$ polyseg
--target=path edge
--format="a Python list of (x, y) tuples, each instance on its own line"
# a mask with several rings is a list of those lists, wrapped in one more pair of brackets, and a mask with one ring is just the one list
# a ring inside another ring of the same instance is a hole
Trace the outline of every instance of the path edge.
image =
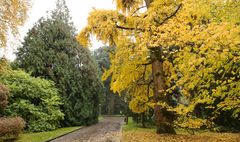
[(125, 124), (124, 120), (122, 120), (120, 130), (120, 137), (119, 142), (122, 142), (123, 138), (123, 127)]
[(64, 136), (68, 134), (72, 133), (79, 130), (83, 128), (85, 128), (85, 126), (79, 126), (81, 127), (74, 130), (63, 134), (53, 138), (49, 139), (43, 142), (49, 142)]

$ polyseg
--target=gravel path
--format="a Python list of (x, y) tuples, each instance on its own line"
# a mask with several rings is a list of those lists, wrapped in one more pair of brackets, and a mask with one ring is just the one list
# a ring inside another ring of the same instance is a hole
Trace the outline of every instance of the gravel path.
[(107, 117), (106, 117), (98, 123), (94, 125), (86, 127), (83, 128), (71, 133), (56, 139), (55, 139), (50, 142), (120, 142), (121, 140), (122, 133), (123, 117), (117, 117), (109, 116)]

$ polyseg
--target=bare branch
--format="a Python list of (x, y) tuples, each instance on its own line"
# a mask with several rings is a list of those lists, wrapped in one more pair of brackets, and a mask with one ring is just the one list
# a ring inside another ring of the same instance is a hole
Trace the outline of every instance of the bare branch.
[(138, 11), (143, 8), (147, 7), (148, 6), (143, 6), (138, 8), (130, 15), (132, 16)]
[[(177, 8), (171, 15), (167, 16), (166, 17), (163, 21), (158, 24), (161, 25), (163, 24), (168, 20), (175, 16), (182, 6), (182, 4), (180, 4)], [(134, 30), (143, 31), (141, 32), (147, 31), (145, 29), (137, 28), (127, 27), (121, 26), (116, 24), (116, 28), (118, 28), (126, 30)]]

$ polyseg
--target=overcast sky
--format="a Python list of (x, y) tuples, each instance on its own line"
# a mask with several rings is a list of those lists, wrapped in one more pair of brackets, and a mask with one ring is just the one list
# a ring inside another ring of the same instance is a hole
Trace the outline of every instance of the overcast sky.
[[(29, 29), (32, 28), (33, 24), (38, 21), (38, 19), (42, 17), (47, 15), (47, 11), (52, 11), (55, 7), (56, 0), (31, 0), (32, 2), (32, 7), (28, 13), (29, 17), (23, 27), (20, 27), (19, 32), (20, 30), (20, 41), (18, 41), (12, 37), (8, 39), (12, 39), (8, 42), (8, 46), (9, 47), (5, 48), (5, 55), (8, 59), (12, 60), (15, 58), (13, 54), (16, 50), (23, 38), (26, 34)], [(112, 0), (65, 0), (70, 11), (71, 16), (75, 26), (79, 32), (84, 26), (88, 25), (87, 24), (87, 20), (88, 14), (93, 8), (93, 7), (97, 9), (115, 9), (115, 5)], [(91, 49), (95, 49), (103, 45), (102, 43), (98, 42), (97, 42), (94, 38), (92, 42), (93, 46)], [(2, 51), (0, 51), (0, 52), (4, 52)]]

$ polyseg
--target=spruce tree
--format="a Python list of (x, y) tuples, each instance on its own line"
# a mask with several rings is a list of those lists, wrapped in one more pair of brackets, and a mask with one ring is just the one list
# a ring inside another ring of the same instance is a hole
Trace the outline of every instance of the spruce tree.
[(101, 89), (101, 84), (95, 64), (88, 49), (83, 48), (77, 41), (75, 37), (75, 33), (76, 31), (69, 15), (69, 11), (64, 0), (58, 0), (56, 8), (51, 14), (51, 16), (47, 18), (41, 18), (28, 33), (23, 43), (23, 47), (19, 49), (17, 54), (16, 65), (26, 71), (31, 73), (32, 76), (40, 76), (46, 79), (49, 79), (54, 81), (59, 90), (64, 103), (62, 107), (63, 113), (66, 115), (62, 125), (67, 126), (79, 125), (96, 123), (98, 119), (98, 109), (99, 99), (98, 94)]

